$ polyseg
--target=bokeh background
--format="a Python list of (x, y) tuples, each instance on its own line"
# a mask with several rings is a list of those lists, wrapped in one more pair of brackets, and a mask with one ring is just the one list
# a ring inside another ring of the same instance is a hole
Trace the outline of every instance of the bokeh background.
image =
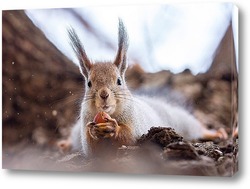
[[(70, 59), (76, 63), (78, 62), (68, 44), (67, 32), (65, 28), (74, 27), (79, 35), (85, 46), (89, 56), (95, 60), (113, 60), (114, 55), (117, 45), (117, 32), (118, 18), (122, 19), (128, 31), (130, 40), (129, 53), (130, 63), (137, 62), (147, 71), (154, 72), (164, 69), (169, 69), (174, 73), (180, 72), (188, 68), (195, 74), (207, 71), (213, 61), (214, 53), (227, 29), (230, 23), (233, 22), (234, 38), (237, 45), (237, 26), (238, 22), (237, 11), (233, 4), (229, 3), (186, 3), (182, 4), (178, 3), (173, 4), (145, 5), (131, 6), (127, 5), (123, 6), (90, 6), (85, 8), (61, 9), (26, 10), (27, 14), (32, 20), (59, 49)], [(236, 46), (234, 51), (238, 52), (238, 46)]]
[[(237, 8), (229, 3), (205, 3), (200, 4), (183, 4), (140, 6), (100, 6), (70, 9), (16, 10), (3, 11), (2, 34), (2, 49), (3, 63), (2, 67), (3, 109), (2, 113), (3, 137), (3, 168), (15, 169), (50, 170), (66, 169), (68, 160), (73, 160), (68, 157), (62, 161), (63, 155), (59, 153), (55, 142), (68, 136), (71, 128), (79, 114), (80, 103), (84, 93), (84, 81), (78, 70), (76, 58), (69, 44), (67, 33), (67, 28), (71, 26), (75, 28), (80, 36), (89, 57), (94, 60), (113, 60), (117, 47), (117, 34), (118, 16), (124, 21), (129, 37), (129, 62), (130, 66), (126, 75), (129, 87), (134, 93), (148, 93), (172, 100), (186, 107), (203, 123), (211, 129), (225, 128), (230, 138), (224, 143), (220, 141), (211, 141), (217, 144), (229, 147), (227, 152), (221, 156), (226, 159), (218, 164), (217, 159), (210, 160), (216, 162), (211, 172), (204, 172), (200, 169), (187, 167), (183, 172), (188, 171), (189, 174), (218, 175), (228, 176), (238, 169), (237, 163), (238, 159), (237, 143), (232, 136), (232, 132), (238, 125), (238, 37), (238, 27)], [(85, 170), (85, 167), (74, 165), (74, 168)], [(207, 161), (201, 161), (200, 165), (206, 165)], [(128, 168), (133, 165), (128, 163)]]

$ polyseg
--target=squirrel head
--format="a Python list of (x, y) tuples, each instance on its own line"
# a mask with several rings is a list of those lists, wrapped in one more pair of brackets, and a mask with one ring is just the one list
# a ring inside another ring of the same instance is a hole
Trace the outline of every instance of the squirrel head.
[(100, 111), (104, 111), (111, 115), (118, 109), (122, 107), (124, 101), (129, 99), (130, 93), (127, 87), (125, 80), (125, 72), (128, 66), (127, 61), (128, 38), (126, 30), (122, 21), (119, 18), (118, 37), (118, 50), (115, 58), (113, 62), (96, 62), (94, 63), (90, 61), (79, 38), (73, 28), (69, 29), (68, 31), (71, 42), (72, 47), (76, 54), (80, 64), (79, 68), (81, 72), (85, 79), (85, 94), (84, 101), (90, 101), (91, 106), (98, 112)]

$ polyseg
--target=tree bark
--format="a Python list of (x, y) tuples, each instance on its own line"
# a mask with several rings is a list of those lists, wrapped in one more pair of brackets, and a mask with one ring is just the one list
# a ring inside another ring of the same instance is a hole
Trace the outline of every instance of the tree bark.
[(44, 144), (52, 141), (59, 136), (67, 135), (66, 126), (73, 123), (77, 116), (79, 106), (81, 97), (83, 94), (83, 80), (76, 65), (74, 64), (57, 49), (33, 23), (22, 10), (4, 11), (2, 13), (2, 65), (3, 109), (2, 113), (3, 121), (3, 144), (17, 142), (25, 139)]

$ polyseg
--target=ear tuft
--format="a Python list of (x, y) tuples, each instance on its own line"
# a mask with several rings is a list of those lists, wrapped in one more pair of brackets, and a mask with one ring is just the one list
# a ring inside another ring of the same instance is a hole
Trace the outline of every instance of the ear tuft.
[(86, 78), (88, 77), (88, 73), (92, 65), (90, 61), (87, 56), (83, 46), (78, 36), (73, 28), (72, 27), (68, 29), (68, 34), (70, 39), (71, 45), (79, 61), (80, 65), (80, 70), (83, 76)]
[(119, 18), (118, 35), (118, 50), (114, 63), (118, 68), (120, 71), (122, 76), (124, 74), (126, 70), (128, 65), (127, 64), (127, 56), (128, 42), (128, 38), (127, 34), (126, 29), (121, 19)]

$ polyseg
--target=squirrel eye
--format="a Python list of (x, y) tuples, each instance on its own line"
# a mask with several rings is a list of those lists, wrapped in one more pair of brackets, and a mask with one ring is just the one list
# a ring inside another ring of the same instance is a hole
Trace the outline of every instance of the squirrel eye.
[(117, 80), (117, 85), (122, 85), (121, 79), (119, 77)]
[(90, 80), (88, 83), (88, 87), (91, 88), (92, 84)]

